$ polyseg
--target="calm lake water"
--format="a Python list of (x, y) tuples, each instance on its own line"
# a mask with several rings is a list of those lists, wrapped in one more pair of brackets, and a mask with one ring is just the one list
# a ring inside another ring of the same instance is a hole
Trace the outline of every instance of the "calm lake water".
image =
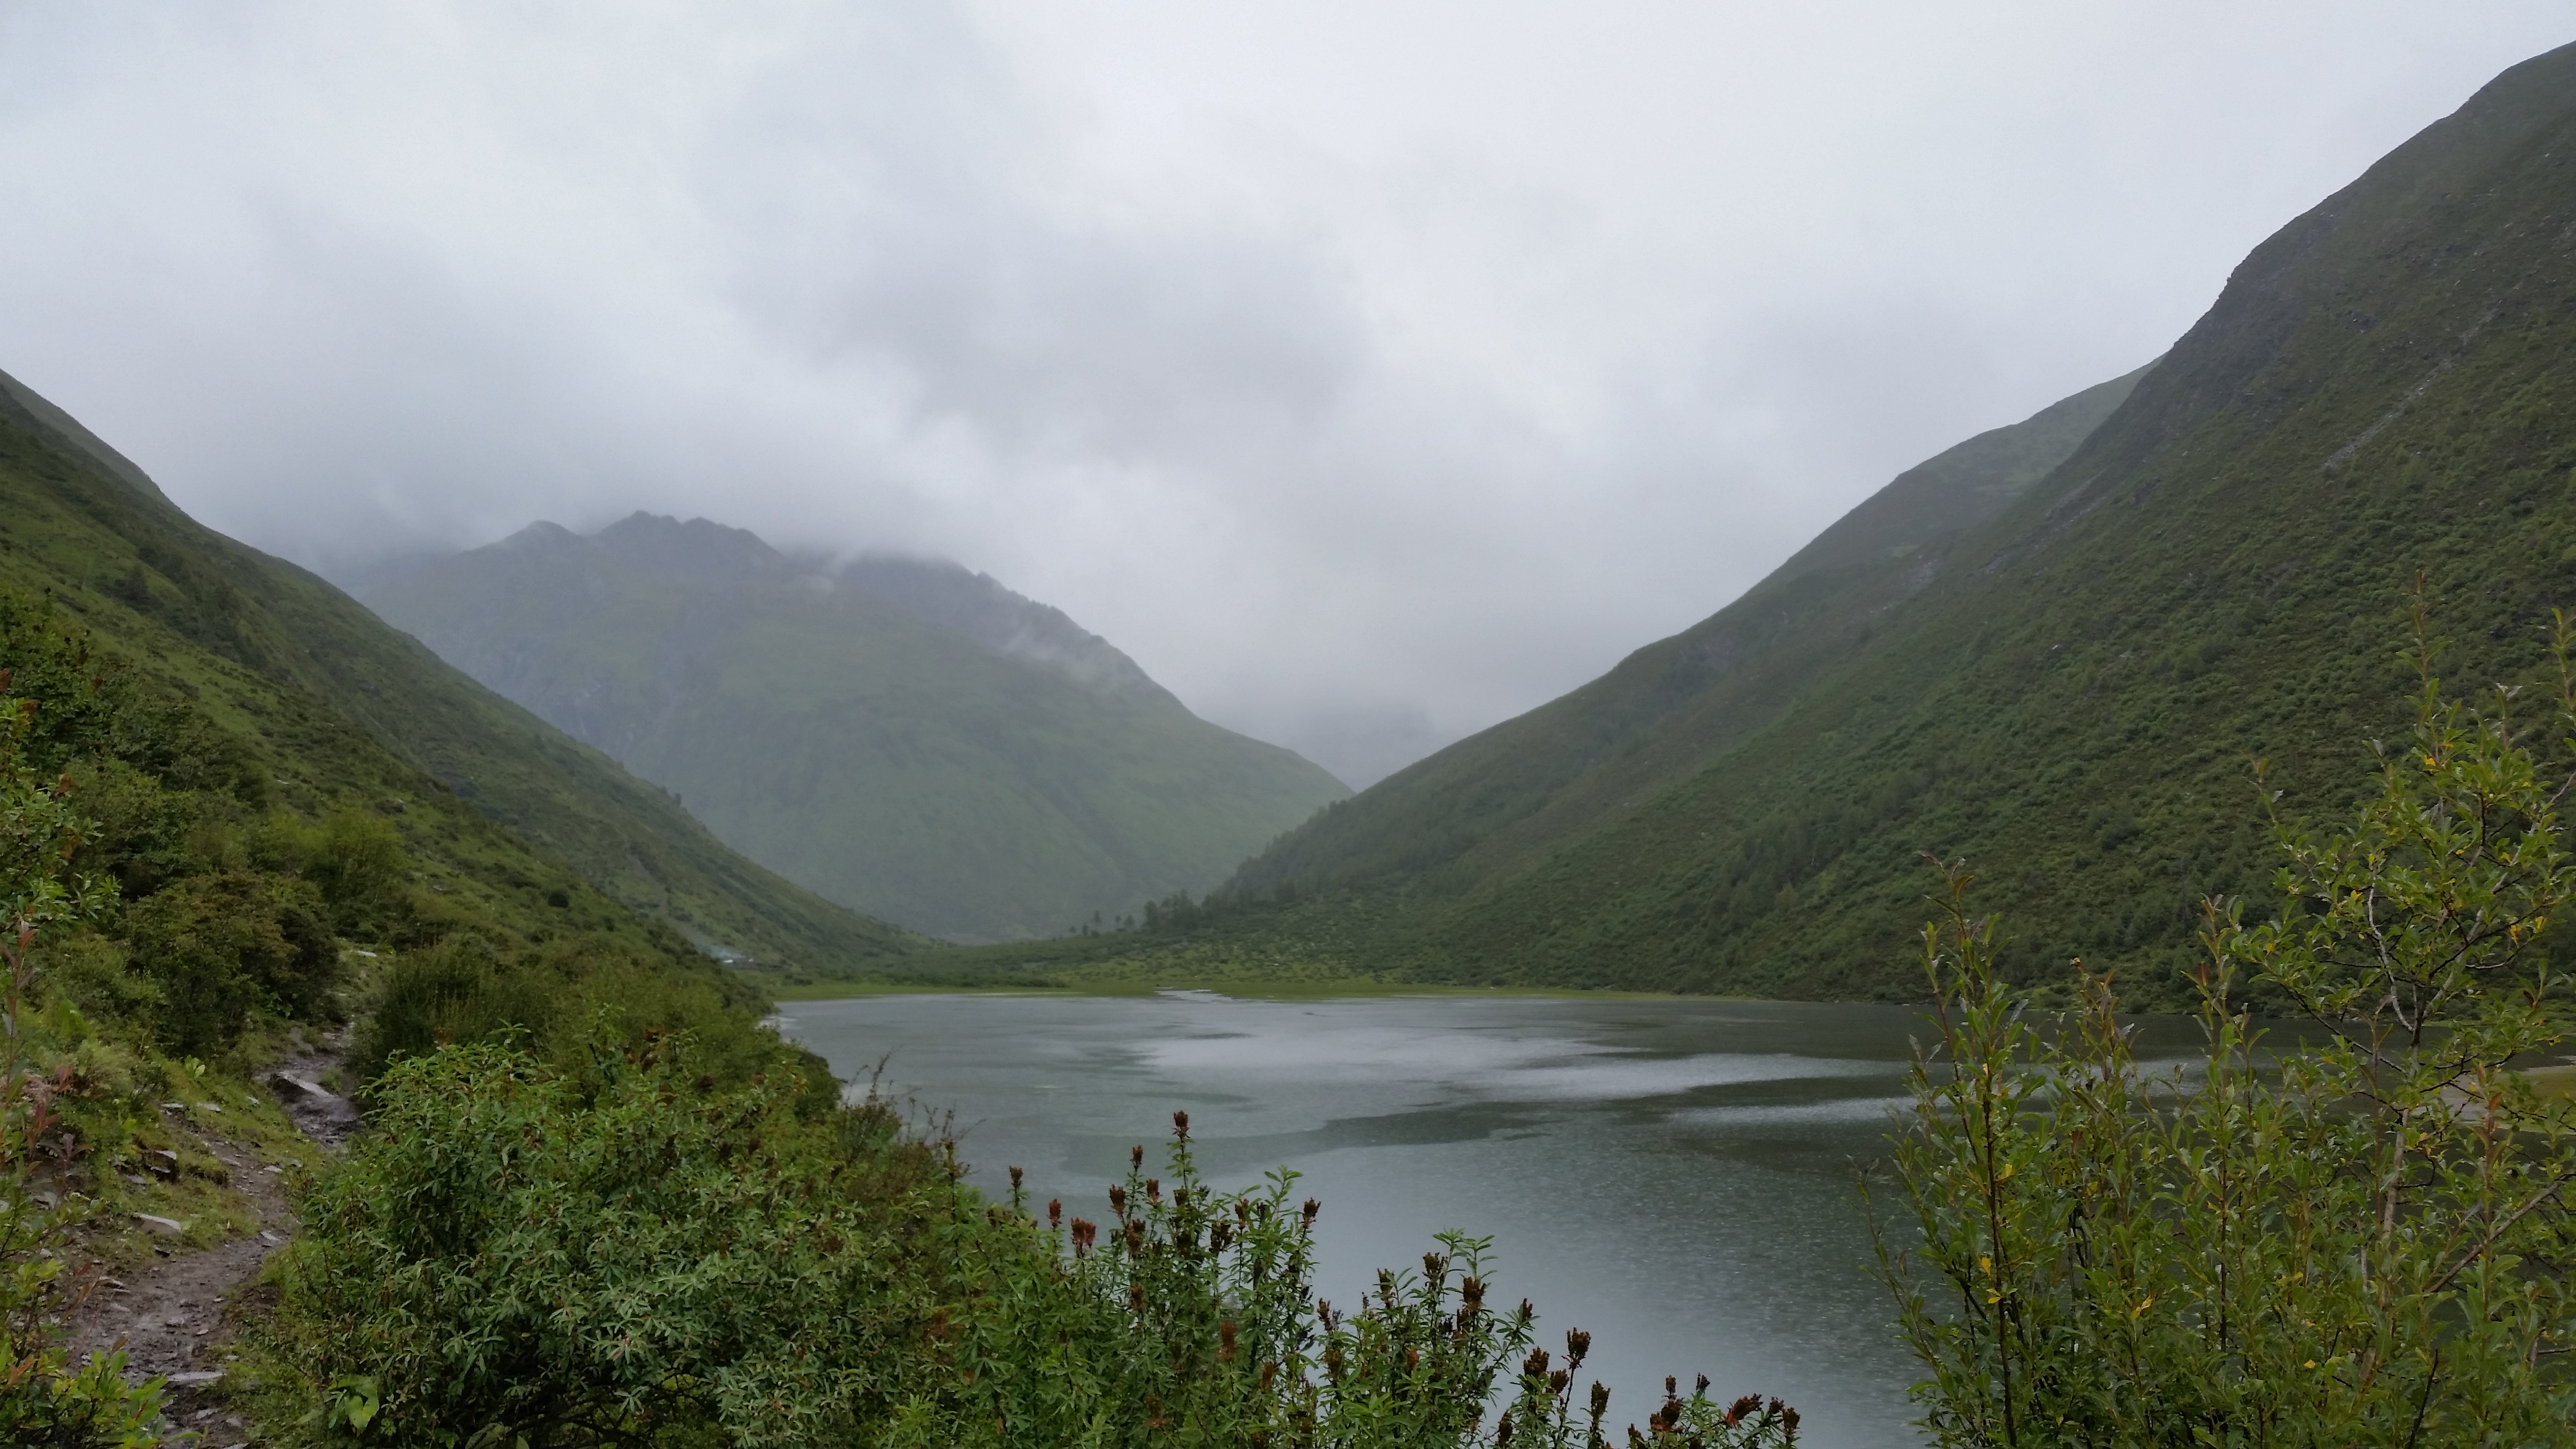
[(1142, 997), (894, 996), (787, 1005), (785, 1030), (852, 1078), (885, 1061), (888, 1087), (951, 1110), (976, 1181), (999, 1193), (1010, 1165), (1024, 1166), (1035, 1201), (1061, 1196), (1069, 1213), (1100, 1219), (1134, 1142), (1158, 1155), (1173, 1109), (1188, 1110), (1203, 1172), (1224, 1187), (1247, 1185), (1284, 1163), (1324, 1205), (1318, 1226), (1322, 1295), (1349, 1304), (1381, 1266), (1416, 1264), (1437, 1230), (1459, 1229), (1498, 1240), (1497, 1297), (1535, 1301), (1543, 1342), (1559, 1348), (1568, 1326), (1594, 1332), (1590, 1370), (1613, 1388), (1613, 1423), (1640, 1422), (1660, 1400), (1663, 1375), (1709, 1374), (1713, 1394), (1776, 1393), (1799, 1406), (1812, 1444), (1860, 1449), (1916, 1444), (1904, 1392), (1917, 1370), (1892, 1336), (1854, 1186), (1857, 1164), (1877, 1157), (1921, 1017), (1909, 1008), (1677, 1000), (1456, 996), (1276, 1002), (1193, 992)]

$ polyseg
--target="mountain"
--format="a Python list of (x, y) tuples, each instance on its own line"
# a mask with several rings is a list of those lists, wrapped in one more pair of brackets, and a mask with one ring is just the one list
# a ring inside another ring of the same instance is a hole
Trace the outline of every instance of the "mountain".
[(2135, 387), (2143, 369), (2062, 400), (2022, 423), (1982, 433), (1909, 470), (1835, 524), (1733, 604), (1685, 632), (1637, 650), (1601, 680), (1443, 750), (1325, 813), (1244, 866), (1229, 886), (1240, 895), (1286, 884), (1310, 890), (1400, 878), (1432, 889), (1506, 873), (1647, 794), (1692, 774), (1774, 719), (1818, 679), (1848, 659), (1940, 574), (1963, 536), (2062, 462)]
[(711, 952), (806, 971), (843, 971), (909, 954), (925, 944), (916, 936), (819, 899), (729, 850), (660, 791), (461, 674), (319, 578), (206, 529), (186, 516), (132, 463), (18, 380), (0, 373), (0, 586), (43, 598), (100, 646), (144, 670), (270, 758), (281, 783), (318, 801), (363, 792), (381, 806), (399, 797), (461, 800), (505, 830), (462, 834), (449, 816), (439, 838), (487, 865), (525, 883), (565, 867), (627, 907), (662, 919)]
[(1908, 942), (1931, 877), (1921, 854), (1964, 855), (1984, 869), (1980, 903), (2003, 914), (2013, 969), (2037, 977), (2080, 955), (2154, 993), (2190, 961), (2199, 900), (2212, 891), (2268, 896), (2269, 835), (2246, 761), (2262, 755), (2291, 815), (2345, 801), (2371, 771), (2366, 745), (2402, 720), (2412, 679), (2399, 664), (2410, 579), (2425, 573), (2451, 677), (2468, 684), (2544, 676), (2541, 624), (2576, 588), (2576, 46), (2520, 64), (2252, 252), (2205, 316), (2154, 366), (1909, 472), (1715, 619), (1636, 654), (1599, 682), (1397, 774), (1247, 862), (1228, 890), (1231, 930), (1299, 944), (1357, 967), (1449, 980), (1514, 980), (1811, 996), (1903, 996), (1915, 991)]
[(1054, 607), (1037, 603), (951, 561), (871, 554), (840, 566), (831, 573), (836, 582), (888, 603), (925, 622), (954, 630), (1005, 656), (1040, 667), (1103, 694), (1129, 696), (1180, 708), (1180, 702), (1155, 682), (1125, 654)]
[(1348, 791), (1307, 760), (1200, 720), (1124, 655), (1059, 612), (949, 563), (874, 556), (839, 566), (786, 556), (743, 530), (640, 513), (587, 538), (543, 522), (499, 543), (413, 570), (370, 588), (366, 602), (465, 671), (672, 791), (723, 840), (829, 899), (951, 939), (988, 942), (1056, 933), (1220, 883), (1240, 860)]

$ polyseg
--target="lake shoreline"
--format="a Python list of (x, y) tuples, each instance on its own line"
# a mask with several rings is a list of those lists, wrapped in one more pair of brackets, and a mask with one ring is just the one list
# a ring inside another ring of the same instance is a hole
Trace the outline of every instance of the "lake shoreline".
[(1495, 1280), (1509, 1299), (1532, 1298), (1547, 1341), (1576, 1326), (1596, 1335), (1595, 1372), (1632, 1418), (1659, 1401), (1664, 1376), (1709, 1373), (1725, 1393), (1776, 1393), (1798, 1404), (1816, 1441), (1869, 1449), (1915, 1449), (1905, 1391), (1919, 1370), (1892, 1333), (1855, 1179), (1905, 1107), (1919, 1013), (1912, 1007), (1309, 978), (1168, 984), (834, 983), (836, 995), (778, 1003), (780, 1032), (955, 1137), (970, 1181), (999, 1198), (1019, 1168), (1029, 1200), (1100, 1222), (1138, 1144), (1153, 1174), (1175, 1110), (1187, 1110), (1198, 1169), (1222, 1191), (1251, 1186), (1277, 1167), (1298, 1172), (1294, 1195), (1319, 1199), (1318, 1289), (1338, 1302), (1370, 1289), (1376, 1269), (1416, 1263), (1441, 1230), (1493, 1236)]
[[(846, 1000), (885, 996), (953, 995), (975, 997), (1026, 997), (1060, 999), (1131, 998), (1198, 992), (1247, 1001), (1359, 1000), (1420, 998), (1541, 999), (1779, 1004), (1777, 998), (1540, 986), (1465, 986), (1387, 981), (1359, 977), (1304, 981), (1213, 980), (1156, 982), (997, 983), (853, 981), (821, 981), (768, 986), (770, 997), (778, 1003)], [(1796, 1003), (1799, 1004), (1904, 1005), (1904, 1003)]]

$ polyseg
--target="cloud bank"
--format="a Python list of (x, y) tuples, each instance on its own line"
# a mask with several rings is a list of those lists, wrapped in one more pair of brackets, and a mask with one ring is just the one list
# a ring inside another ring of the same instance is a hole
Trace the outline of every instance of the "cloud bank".
[(212, 526), (328, 571), (489, 541), (540, 517), (587, 529), (639, 508), (720, 519), (792, 548), (937, 552), (988, 572), (1110, 638), (1205, 716), (1300, 749), (1356, 784), (1556, 694), (1721, 605), (1904, 465), (2150, 358), (2193, 320), (2249, 246), (2509, 64), (2569, 37), (2563, 5), (1713, 6), (1675, 3), (921, 4), (0, 4), (0, 364), (82, 416)]

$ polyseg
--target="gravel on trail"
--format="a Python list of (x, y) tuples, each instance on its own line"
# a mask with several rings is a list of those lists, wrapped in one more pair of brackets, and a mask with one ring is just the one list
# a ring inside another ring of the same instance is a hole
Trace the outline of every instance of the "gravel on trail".
[[(211, 1446), (243, 1442), (241, 1421), (208, 1392), (222, 1380), (222, 1362), (205, 1359), (206, 1349), (229, 1339), (232, 1315), (269, 1254), (292, 1238), (296, 1225), (282, 1186), (282, 1166), (258, 1163), (244, 1150), (197, 1125), (187, 1126), (230, 1175), (230, 1186), (256, 1207), (259, 1227), (252, 1235), (186, 1254), (156, 1248), (153, 1259), (97, 1281), (71, 1318), (70, 1351), (74, 1363), (122, 1347), (129, 1381), (165, 1377), (164, 1411), (173, 1429), (195, 1431)], [(360, 1118), (352, 1103), (323, 1085), (338, 1078), (344, 1047), (334, 1040), (284, 1061), (261, 1079), (306, 1137), (327, 1152), (337, 1152)], [(176, 1231), (178, 1224), (143, 1217), (145, 1231)]]

